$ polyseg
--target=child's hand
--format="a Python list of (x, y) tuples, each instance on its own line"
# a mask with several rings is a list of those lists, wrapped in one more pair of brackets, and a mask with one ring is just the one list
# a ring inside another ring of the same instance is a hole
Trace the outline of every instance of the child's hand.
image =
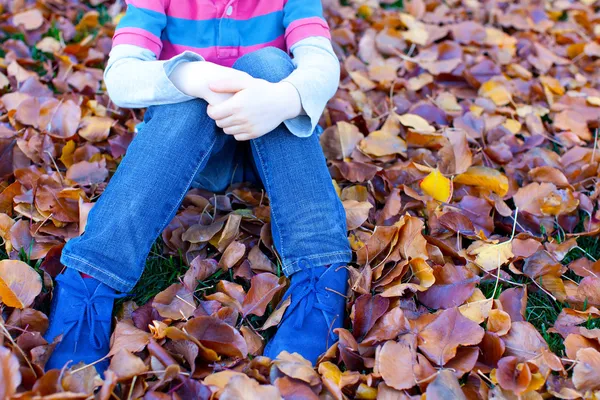
[(216, 93), (236, 93), (229, 99), (217, 105), (211, 104), (208, 108), (208, 114), (226, 134), (233, 135), (237, 141), (249, 140), (262, 136), (276, 128), (284, 121), (298, 116), (302, 109), (299, 94), (293, 85), (287, 82), (271, 83), (265, 80), (254, 78), (250, 80), (244, 79), (231, 79), (220, 81), (213, 81), (209, 86), (210, 90)]
[(214, 105), (219, 104), (232, 97), (233, 93), (216, 93), (209, 89), (209, 83), (227, 80), (231, 80), (240, 82), (253, 80), (252, 76), (242, 71), (205, 61), (189, 62), (179, 64), (172, 72), (169, 77), (175, 86), (184, 93), (190, 96), (201, 98)]

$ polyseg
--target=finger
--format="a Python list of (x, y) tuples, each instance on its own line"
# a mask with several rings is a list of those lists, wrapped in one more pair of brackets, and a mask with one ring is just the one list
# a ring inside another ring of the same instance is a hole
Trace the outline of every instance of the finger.
[(216, 121), (225, 119), (232, 116), (237, 109), (237, 102), (232, 96), (232, 98), (221, 103), (217, 105), (212, 105), (207, 108), (207, 113), (209, 117)]
[(235, 93), (240, 91), (244, 89), (248, 86), (248, 80), (240, 77), (236, 77), (231, 79), (212, 82), (209, 85), (209, 89), (214, 92), (221, 93)]
[(243, 124), (242, 123), (236, 115), (235, 115), (219, 120), (216, 121), (216, 125), (221, 128), (224, 129), (236, 126)]
[(248, 130), (245, 126), (241, 125), (238, 125), (229, 127), (223, 129), (224, 133), (231, 135), (247, 134)]
[(261, 136), (253, 133), (241, 133), (243, 134), (234, 135), (235, 140), (238, 141), (246, 141), (254, 139)]

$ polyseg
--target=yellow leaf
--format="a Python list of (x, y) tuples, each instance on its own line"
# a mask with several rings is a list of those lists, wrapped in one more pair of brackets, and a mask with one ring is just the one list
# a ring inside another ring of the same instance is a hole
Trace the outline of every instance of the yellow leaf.
[(400, 18), (401, 22), (408, 28), (408, 31), (401, 32), (404, 39), (409, 41), (417, 45), (426, 45), (429, 37), (429, 34), (425, 27), (423, 23), (417, 20), (413, 16), (409, 14), (401, 13)]
[(520, 122), (513, 119), (508, 119), (504, 122), (503, 126), (511, 132), (511, 133), (516, 134), (521, 131), (522, 125)]
[(469, 107), (469, 111), (475, 115), (475, 116), (480, 117), (482, 114), (484, 110), (483, 108), (474, 104)]
[(395, 154), (405, 155), (407, 148), (406, 142), (400, 137), (389, 134), (382, 130), (372, 132), (365, 138), (359, 142), (359, 149), (365, 153), (377, 157)]
[(5, 87), (10, 85), (10, 82), (6, 76), (1, 71), (0, 73), (0, 89), (4, 88)]
[(452, 196), (453, 189), (453, 185), (451, 180), (443, 176), (437, 168), (421, 181), (420, 186), (423, 192), (437, 200), (441, 202), (449, 202)]
[(526, 390), (526, 392), (529, 392), (536, 391), (543, 387), (546, 381), (544, 377), (540, 372), (536, 372), (536, 373), (531, 374), (531, 381), (529, 385)]
[(586, 100), (590, 105), (599, 106), (600, 106), (600, 97), (594, 96), (590, 96), (586, 98)]
[(70, 167), (73, 163), (73, 155), (76, 148), (76, 144), (73, 140), (69, 140), (63, 147), (61, 156), (59, 159), (67, 168)]
[(464, 304), (458, 308), (462, 315), (478, 324), (482, 323), (488, 316), (491, 310), (493, 303), (493, 299), (487, 299), (478, 287), (474, 292), (472, 296)]
[(340, 369), (334, 364), (328, 361), (320, 364), (318, 370), (319, 374), (321, 374), (324, 378), (328, 379), (338, 385), (340, 383), (342, 376)]
[(37, 49), (47, 53), (52, 53), (60, 51), (60, 50), (62, 46), (60, 42), (54, 38), (52, 37), (45, 37), (39, 42), (35, 46)]
[(485, 243), (479, 241), (470, 246), (468, 250), (467, 249), (468, 254), (476, 256), (475, 261), (476, 264), (486, 271), (491, 271), (497, 269), (501, 266), (509, 261), (514, 255), (512, 251), (512, 241), (509, 240), (505, 242), (496, 244)]
[(565, 89), (557, 79), (549, 76), (541, 76), (540, 79), (541, 83), (545, 86), (552, 92), (555, 94), (559, 95), (563, 95), (565, 93)]
[(419, 133), (430, 134), (435, 132), (435, 128), (428, 123), (425, 119), (418, 115), (414, 114), (405, 114), (397, 117), (401, 124), (412, 129), (413, 130)]
[(355, 398), (357, 399), (370, 400), (375, 400), (377, 397), (378, 390), (375, 388), (370, 387), (363, 383), (361, 383), (356, 391), (356, 395)]
[(423, 73), (416, 77), (410, 78), (407, 83), (407, 89), (411, 90), (412, 91), (417, 91), (421, 89), (427, 85), (433, 82), (433, 76), (427, 73)]
[(16, 260), (2, 260), (0, 263), (0, 302), (10, 307), (22, 309), (31, 305), (37, 295), (41, 292), (42, 286), (42, 282), (40, 276), (34, 269), (24, 262)]
[(508, 178), (497, 170), (480, 166), (474, 166), (469, 168), (466, 172), (455, 177), (453, 182), (472, 186), (476, 186), (493, 191), (502, 197), (507, 194), (509, 187)]
[(511, 94), (505, 86), (498, 82), (494, 81), (488, 81), (481, 86), (479, 90), (479, 95), (490, 99), (498, 106), (502, 106), (510, 104), (512, 100)]
[(425, 260), (421, 258), (415, 258), (410, 261), (411, 270), (415, 276), (419, 279), (419, 283), (421, 287), (427, 288), (431, 287), (435, 282), (435, 277), (433, 273), (433, 269), (429, 266)]
[(373, 14), (373, 10), (369, 5), (365, 4), (363, 4), (358, 8), (357, 13), (360, 17), (367, 19)]
[(447, 112), (461, 112), (462, 108), (459, 104), (456, 98), (452, 93), (446, 92), (441, 92), (436, 99), (436, 105), (441, 108)]

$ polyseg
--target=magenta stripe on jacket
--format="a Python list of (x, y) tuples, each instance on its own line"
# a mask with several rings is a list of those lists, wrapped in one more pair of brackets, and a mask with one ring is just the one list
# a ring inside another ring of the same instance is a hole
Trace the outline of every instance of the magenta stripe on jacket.
[(231, 65), (241, 55), (268, 46), (274, 46), (287, 51), (300, 40), (312, 36), (330, 37), (329, 27), (323, 16), (320, 0), (126, 0), (128, 8), (117, 29), (113, 38), (113, 46), (121, 44), (130, 44), (143, 47), (153, 52), (161, 59), (168, 59), (186, 50), (192, 51), (201, 55), (209, 61), (224, 65)]

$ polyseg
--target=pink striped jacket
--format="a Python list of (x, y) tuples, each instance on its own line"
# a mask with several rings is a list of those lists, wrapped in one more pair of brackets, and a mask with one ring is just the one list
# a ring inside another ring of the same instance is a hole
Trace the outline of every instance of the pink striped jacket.
[(125, 14), (119, 23), (113, 38), (113, 46), (124, 44), (138, 45), (155, 53), (158, 59), (169, 59), (187, 50), (200, 54), (205, 60), (226, 66), (231, 66), (235, 60), (245, 54), (267, 46), (274, 46), (287, 51), (297, 42), (310, 36), (321, 36), (330, 38), (329, 27), (323, 17), (321, 0), (126, 0), (128, 7)]

